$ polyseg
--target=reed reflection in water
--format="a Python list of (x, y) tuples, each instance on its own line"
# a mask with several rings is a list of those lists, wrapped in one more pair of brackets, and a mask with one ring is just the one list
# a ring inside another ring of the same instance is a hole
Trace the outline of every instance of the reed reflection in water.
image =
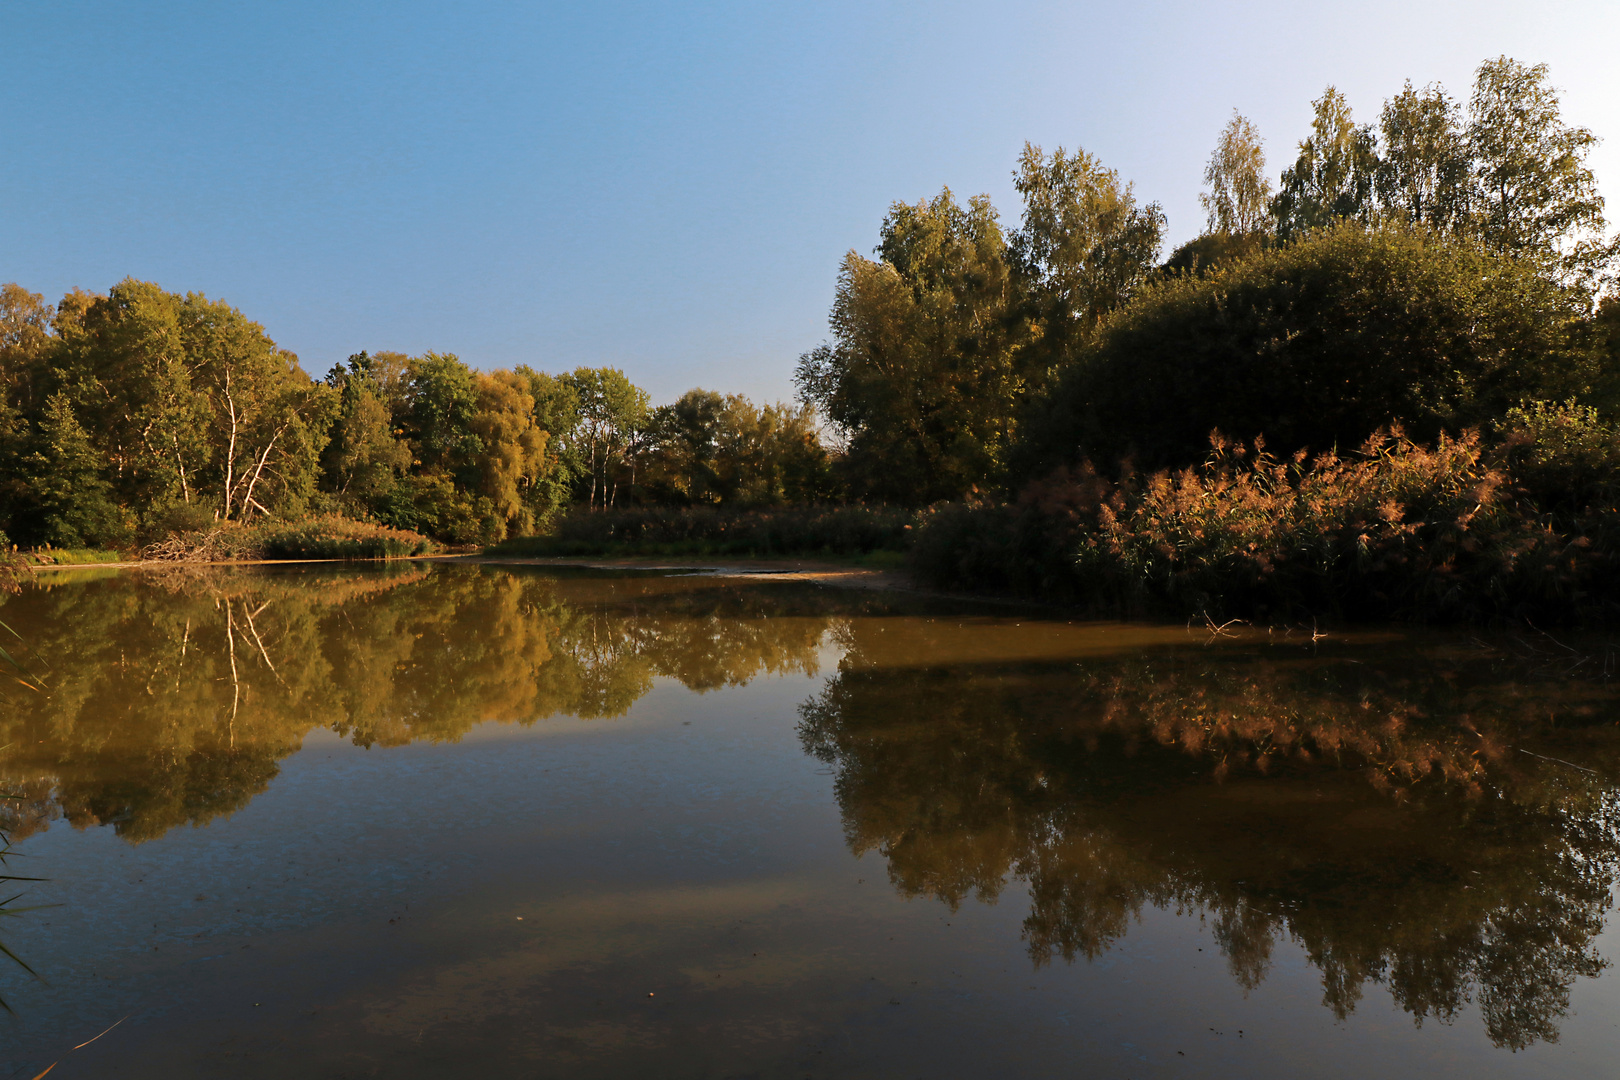
[(924, 599), (695, 576), (570, 574), (416, 564), (365, 571), (319, 569), (78, 577), (10, 599), (3, 614), (51, 669), (47, 689), (0, 706), (0, 782), (15, 795), (3, 824), (20, 840), (62, 818), (78, 829), (108, 824), (132, 844), (234, 813), (273, 782), (281, 762), (318, 728), (371, 748), (457, 740), (483, 722), (529, 724), (556, 714), (612, 722), (665, 677), (699, 693), (774, 673), (816, 674), (829, 649), (842, 660), (799, 715), (802, 747), (831, 766), (848, 848), (883, 857), (895, 890), (957, 908), (1028, 889), (1024, 942), (1035, 966), (1102, 957), (1150, 906), (1209, 918), (1234, 980), (1245, 992), (1263, 985), (1279, 942), (1294, 941), (1321, 973), (1324, 1006), (1343, 1018), (1378, 984), (1418, 1022), (1449, 1022), (1476, 1003), (1491, 1042), (1513, 1050), (1556, 1039), (1576, 980), (1600, 976), (1610, 961), (1596, 950), (1620, 864), (1620, 734), (1605, 665), (1561, 662), (1563, 646), (1423, 633), (1356, 634), (1319, 641), (1252, 634), (1211, 638), (1176, 627), (1115, 626), (983, 615)]

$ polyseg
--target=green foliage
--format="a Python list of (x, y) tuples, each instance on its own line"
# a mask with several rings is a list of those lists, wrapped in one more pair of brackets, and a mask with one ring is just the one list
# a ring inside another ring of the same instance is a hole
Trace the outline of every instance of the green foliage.
[(52, 380), (65, 394), (105, 460), (120, 502), (126, 506), (152, 506), (172, 501), (210, 505), (223, 520), (247, 519), (259, 514), (300, 512), (313, 489), (319, 452), (324, 442), (328, 394), (298, 367), (296, 358), (275, 346), (259, 326), (228, 305), (195, 293), (179, 296), (148, 283), (125, 280), (103, 297), (66, 298), (57, 313)]
[(576, 436), (580, 426), (580, 408), (578, 394), (566, 378), (539, 372), (526, 365), (520, 365), (513, 371), (527, 381), (529, 393), (534, 402), (534, 417), (537, 428), (548, 434), (545, 450), (545, 467), (526, 491), (526, 499), (537, 529), (542, 527), (567, 506), (575, 486), (588, 472), (589, 466)]
[(555, 463), (545, 455), (549, 432), (539, 426), (531, 386), (537, 373), (477, 373), (453, 355), (430, 353), (418, 358), (360, 354), (328, 375), (327, 382), (340, 393), (339, 402), (322, 463), (325, 488), (348, 513), (372, 516), (403, 529), (421, 529), (452, 543), (492, 542), (512, 533), (530, 533), (551, 509), (547, 496), (534, 493)]
[(121, 551), (96, 548), (69, 548), (51, 547), (44, 549), (29, 551), (23, 556), (30, 564), (37, 565), (76, 566), (123, 562), (127, 556)]
[(1370, 208), (1377, 165), (1376, 138), (1370, 125), (1355, 126), (1348, 103), (1342, 93), (1330, 85), (1313, 105), (1312, 134), (1299, 144), (1299, 154), (1293, 166), (1285, 171), (1272, 208), (1278, 236), (1286, 242), (1343, 219), (1362, 216)]
[(483, 451), (483, 444), (472, 428), (478, 405), (475, 373), (454, 355), (429, 352), (410, 361), (404, 411), (406, 430), (416, 454), (416, 461), (425, 471), (452, 474), (465, 467)]
[(54, 312), (40, 294), (32, 293), (14, 283), (0, 285), (0, 422), (8, 422), (18, 412), (27, 413), (37, 406), (43, 387), (46, 360), (52, 344), (50, 333)]
[(391, 489), (389, 500), (379, 517), (393, 527), (421, 532), (447, 543), (465, 545), (488, 542), (499, 523), (494, 520), (493, 506), (479, 503), (478, 498), (457, 487), (451, 478), (441, 473), (411, 473)]
[(920, 518), (918, 511), (855, 505), (835, 507), (800, 506), (769, 510), (738, 510), (721, 507), (646, 507), (594, 513), (576, 512), (561, 518), (550, 535), (509, 541), (485, 550), (491, 555), (550, 556), (633, 554), (811, 555), (815, 554), (854, 555), (907, 549)]
[(58, 392), (47, 399), (32, 450), (18, 461), (17, 487), (12, 493), (12, 520), (19, 542), (32, 546), (47, 545), (72, 548), (117, 546), (131, 539), (130, 523), (114, 499), (111, 484), (105, 479), (103, 460), (75, 415), (66, 395)]
[(1014, 179), (1025, 205), (1021, 227), (1012, 239), (1012, 250), (1028, 299), (1038, 314), (1042, 355), (1049, 361), (1060, 359), (1072, 344), (1083, 341), (1109, 311), (1125, 303), (1147, 279), (1158, 257), (1166, 221), (1157, 202), (1138, 207), (1132, 184), (1122, 183), (1117, 173), (1081, 149), (1070, 154), (1060, 147), (1048, 158), (1037, 145), (1025, 144)]
[(1172, 252), (1160, 269), (1167, 274), (1185, 273), (1206, 275), (1223, 264), (1247, 258), (1274, 246), (1274, 238), (1268, 229), (1241, 233), (1214, 232), (1202, 234), (1186, 242)]
[[(642, 445), (649, 413), (649, 399), (645, 391), (633, 385), (621, 370), (610, 368), (581, 368), (561, 377), (577, 413), (578, 420), (573, 435), (586, 466), (586, 474), (582, 479), (588, 507), (615, 505), (621, 481), (634, 486), (635, 451)], [(566, 408), (570, 401), (565, 397), (559, 404)]]
[(1385, 103), (1380, 118), (1381, 156), (1376, 167), (1375, 188), (1379, 205), (1386, 214), (1441, 232), (1467, 230), (1472, 202), (1472, 165), (1460, 108), (1438, 84), (1416, 91), (1408, 80), (1402, 92)]
[(361, 507), (372, 507), (375, 502), (386, 499), (399, 478), (412, 464), (411, 450), (397, 435), (387, 395), (378, 377), (378, 364), (365, 352), (349, 357), (347, 369), (335, 367), (325, 381), (340, 393), (337, 411), (321, 461), (327, 489)]
[(1230, 236), (1270, 233), (1272, 225), (1270, 214), (1271, 184), (1265, 173), (1265, 155), (1258, 131), (1249, 121), (1234, 110), (1232, 118), (1222, 133), (1203, 175), (1210, 192), (1200, 195), (1200, 203), (1207, 215), (1207, 234)]
[(1270, 222), (1239, 214), (1237, 193), (1264, 190), (1258, 133), (1236, 114), (1220, 139), (1205, 176), (1211, 190), (1201, 198), (1209, 216), (1208, 233), (1185, 246), (1171, 261), (1172, 268), (1207, 267), (1231, 253), (1210, 238), (1226, 235), (1275, 235), (1285, 243), (1346, 220), (1400, 222), (1480, 242), (1493, 252), (1533, 260), (1559, 282), (1594, 294), (1617, 251), (1606, 235), (1602, 198), (1585, 160), (1597, 140), (1588, 130), (1564, 124), (1557, 92), (1547, 84), (1547, 65), (1526, 66), (1503, 55), (1480, 64), (1466, 110), (1436, 83), (1418, 90), (1410, 83), (1384, 104), (1377, 127), (1355, 124), (1346, 97), (1331, 85), (1316, 102), (1312, 126), (1270, 207)]
[(932, 201), (894, 205), (884, 222), (877, 263), (850, 252), (843, 261), (831, 320), (835, 341), (802, 356), (795, 377), (801, 395), (846, 434), (845, 477), (853, 493), (913, 506), (958, 495), (998, 474), (1027, 381), (1007, 319), (1014, 289), (1005, 240), (995, 212), (985, 197), (974, 198), (962, 208), (947, 189)]
[(851, 252), (844, 259), (830, 320), (835, 340), (802, 356), (795, 377), (801, 396), (841, 431), (847, 444), (839, 472), (853, 494), (914, 506), (960, 496), (1002, 480), (1026, 400), (1044, 388), (1048, 372), (1086, 340), (1106, 313), (1125, 301), (1150, 277), (1162, 239), (1165, 218), (1156, 203), (1138, 207), (1132, 188), (1085, 151), (1046, 153), (1026, 144), (1014, 179), (1025, 204), (1021, 227), (1008, 239), (987, 196), (959, 205), (947, 188), (933, 200), (893, 205), (883, 224), (875, 262)]
[(1591, 507), (1614, 506), (1620, 493), (1620, 428), (1601, 419), (1597, 410), (1570, 400), (1560, 403), (1531, 401), (1512, 408), (1498, 426), (1504, 456), (1516, 484), (1539, 506), (1558, 513), (1567, 521), (1569, 514), (1582, 515)]
[[(171, 536), (212, 534), (216, 523), (295, 522), (326, 510), (425, 531), (451, 543), (486, 543), (535, 530), (566, 502), (577, 469), (581, 409), (577, 385), (532, 371), (478, 373), (451, 354), (356, 353), (317, 384), (253, 322), (227, 304), (127, 279), (102, 296), (76, 291), (54, 309), (15, 284), (0, 289), (0, 519), (23, 543), (57, 545), (158, 543)], [(607, 398), (645, 407), (645, 395), (616, 371), (606, 382)], [(632, 435), (640, 430), (639, 413), (616, 421)]]
[(638, 494), (663, 502), (754, 506), (823, 500), (833, 493), (829, 456), (820, 440), (813, 407), (775, 404), (759, 408), (742, 395), (725, 395), (696, 388), (670, 405), (655, 409), (649, 422)]
[(1495, 250), (1541, 260), (1567, 281), (1591, 287), (1613, 254), (1606, 242), (1603, 201), (1585, 158), (1598, 139), (1588, 130), (1563, 124), (1557, 92), (1547, 84), (1547, 65), (1525, 66), (1503, 55), (1480, 65), (1470, 102), (1469, 147), (1475, 165), (1477, 232)]
[(1110, 463), (1128, 455), (1145, 468), (1190, 464), (1204, 458), (1211, 428), (1246, 442), (1261, 438), (1278, 453), (1357, 446), (1376, 429), (1401, 421), (1423, 440), (1501, 416), (1517, 400), (1583, 390), (1591, 382), (1590, 358), (1580, 347), (1582, 300), (1541, 274), (1533, 263), (1491, 255), (1472, 245), (1393, 225), (1370, 230), (1348, 222), (1222, 267), (1205, 277), (1176, 276), (1151, 286), (1103, 326), (1093, 347), (1065, 372), (1039, 414), (1029, 422), (1019, 473), (1029, 478), (1084, 457)]

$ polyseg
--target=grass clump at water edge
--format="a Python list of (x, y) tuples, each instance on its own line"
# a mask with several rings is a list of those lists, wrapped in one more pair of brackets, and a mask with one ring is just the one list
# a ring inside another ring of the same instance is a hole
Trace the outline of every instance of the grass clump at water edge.
[(373, 560), (432, 554), (438, 546), (419, 533), (331, 515), (289, 522), (265, 521), (251, 524), (225, 523), (209, 529), (183, 532), (143, 548), (140, 555), (143, 560), (182, 561), (288, 560), (310, 559)]

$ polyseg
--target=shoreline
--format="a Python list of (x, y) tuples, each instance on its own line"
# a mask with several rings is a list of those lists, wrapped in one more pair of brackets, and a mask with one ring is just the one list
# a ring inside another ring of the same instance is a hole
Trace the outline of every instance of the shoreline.
[(216, 561), (159, 560), (35, 565), (31, 571), (120, 570), (138, 571), (211, 567), (260, 567), (345, 564), (360, 565), (412, 562), (466, 563), (496, 566), (567, 567), (600, 570), (660, 570), (699, 571), (705, 576), (777, 582), (805, 582), (836, 588), (898, 592), (952, 601), (1077, 614), (1074, 608), (1011, 595), (950, 592), (919, 585), (905, 569), (861, 567), (834, 560), (796, 557), (610, 556), (501, 556), (473, 552), (408, 556), (371, 560), (333, 559), (224, 560)]

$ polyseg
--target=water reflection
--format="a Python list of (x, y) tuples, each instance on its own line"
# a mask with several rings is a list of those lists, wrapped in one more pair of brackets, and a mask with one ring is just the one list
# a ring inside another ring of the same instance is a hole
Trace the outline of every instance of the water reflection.
[(1494, 1043), (1512, 1049), (1555, 1038), (1574, 982), (1607, 966), (1592, 944), (1603, 925), (1620, 861), (1620, 810), (1611, 781), (1620, 752), (1608, 684), (1550, 675), (1544, 657), (1463, 642), (1301, 646), (1251, 639), (1096, 656), (1064, 655), (1047, 630), (1045, 654), (976, 664), (971, 640), (991, 627), (893, 620), (848, 624), (840, 669), (823, 693), (801, 708), (804, 747), (836, 768), (836, 790), (851, 850), (881, 852), (897, 890), (949, 904), (995, 900), (1011, 879), (1027, 883), (1032, 903), (1023, 931), (1033, 962), (1100, 956), (1148, 905), (1200, 912), (1210, 920), (1233, 977), (1247, 991), (1264, 981), (1276, 941), (1296, 941), (1322, 975), (1324, 1004), (1341, 1017), (1353, 1010), (1369, 983), (1381, 983), (1414, 1019), (1450, 1021), (1473, 1000)]
[(622, 715), (663, 676), (698, 692), (742, 684), (766, 672), (814, 675), (825, 644), (841, 648), (838, 671), (799, 711), (802, 746), (832, 767), (849, 849), (881, 854), (897, 891), (957, 905), (995, 900), (1015, 881), (1031, 895), (1023, 936), (1036, 966), (1103, 955), (1150, 905), (1207, 917), (1235, 981), (1247, 991), (1263, 984), (1279, 941), (1294, 941), (1322, 974), (1324, 1004), (1342, 1018), (1377, 983), (1417, 1020), (1450, 1021), (1475, 1003), (1495, 1044), (1516, 1049), (1556, 1037), (1575, 981), (1607, 966), (1595, 948), (1620, 866), (1620, 732), (1603, 663), (1563, 647), (1421, 634), (1302, 642), (1254, 636), (1205, 640), (1180, 628), (1108, 627), (968, 616), (915, 599), (685, 576), (562, 576), (495, 568), (415, 566), (99, 576), (9, 598), (3, 616), (31, 645), (47, 688), (0, 701), (0, 782), (13, 796), (0, 823), (20, 839), (62, 817), (78, 828), (107, 824), (132, 843), (232, 813), (265, 789), (311, 729), (326, 728), (367, 747), (457, 739), (483, 721), (526, 723), (557, 714), (604, 720)]
[(793, 589), (760, 593), (682, 577), (570, 579), (469, 568), (416, 566), (371, 572), (187, 573), (114, 577), (28, 591), (7, 605), (6, 617), (49, 668), (45, 693), (13, 696), (0, 707), (0, 777), (15, 798), (5, 811), (19, 840), (62, 816), (78, 827), (109, 823), (131, 842), (157, 837), (180, 824), (200, 825), (241, 807), (266, 787), (308, 732), (321, 726), (367, 746), (455, 740), (484, 720), (524, 723), (559, 714), (602, 719), (621, 715), (663, 675), (698, 691), (744, 683), (762, 672), (815, 672), (826, 614), (796, 614)]

